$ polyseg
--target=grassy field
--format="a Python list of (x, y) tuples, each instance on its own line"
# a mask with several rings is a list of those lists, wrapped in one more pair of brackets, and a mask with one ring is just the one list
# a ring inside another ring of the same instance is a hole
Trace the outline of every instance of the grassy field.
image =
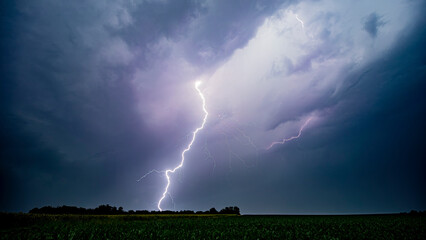
[(0, 239), (426, 239), (426, 216), (396, 215), (342, 216), (247, 216), (225, 215), (117, 215), (110, 216), (86, 215), (50, 215), (28, 214), (1, 214)]

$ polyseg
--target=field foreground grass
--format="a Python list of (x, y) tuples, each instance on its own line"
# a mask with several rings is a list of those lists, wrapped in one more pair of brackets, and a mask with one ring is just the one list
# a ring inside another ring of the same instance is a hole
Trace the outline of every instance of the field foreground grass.
[(0, 231), (0, 239), (426, 239), (426, 218), (423, 214), (418, 216), (404, 215), (370, 215), (348, 216), (248, 216), (226, 215), (54, 215), (1, 213), (0, 218), (1, 222)]

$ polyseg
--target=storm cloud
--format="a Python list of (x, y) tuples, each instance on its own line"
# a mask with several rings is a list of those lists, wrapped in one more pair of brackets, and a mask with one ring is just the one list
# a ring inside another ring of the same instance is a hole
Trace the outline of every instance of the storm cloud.
[(370, 34), (371, 37), (375, 38), (377, 35), (379, 27), (383, 26), (385, 24), (381, 17), (379, 16), (375, 13), (371, 13), (366, 19), (364, 24), (364, 28), (367, 33)]
[[(107, 203), (130, 209), (155, 209), (167, 181), (162, 174), (153, 174), (141, 181), (135, 181), (152, 169), (162, 170), (177, 165), (181, 151), (188, 143), (190, 134), (202, 119), (201, 102), (193, 86), (195, 80), (201, 80), (209, 114), (206, 126), (198, 136), (183, 168), (172, 176), (171, 195), (164, 202), (164, 209), (204, 209), (238, 205), (244, 213), (326, 213), (397, 212), (425, 208), (425, 148), (424, 144), (426, 111), (425, 99), (426, 59), (423, 1), (357, 1), (184, 1), (57, 1), (1, 3), (1, 143), (1, 211), (23, 211), (46, 205), (74, 205), (92, 207)], [(312, 118), (299, 139), (265, 150), (271, 142), (294, 136), (308, 118)]]

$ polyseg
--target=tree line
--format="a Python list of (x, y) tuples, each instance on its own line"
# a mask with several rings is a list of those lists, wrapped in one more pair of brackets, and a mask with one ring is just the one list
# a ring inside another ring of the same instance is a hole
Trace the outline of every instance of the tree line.
[(69, 214), (92, 215), (109, 215), (132, 214), (235, 214), (240, 215), (240, 209), (236, 206), (225, 207), (219, 211), (214, 208), (206, 211), (196, 211), (189, 210), (173, 211), (169, 210), (161, 211), (135, 210), (131, 210), (127, 211), (123, 210), (123, 207), (118, 207), (107, 205), (101, 205), (93, 209), (73, 206), (66, 206), (66, 205), (55, 207), (50, 206), (46, 206), (39, 208), (34, 208), (29, 211), (29, 213), (42, 214)]

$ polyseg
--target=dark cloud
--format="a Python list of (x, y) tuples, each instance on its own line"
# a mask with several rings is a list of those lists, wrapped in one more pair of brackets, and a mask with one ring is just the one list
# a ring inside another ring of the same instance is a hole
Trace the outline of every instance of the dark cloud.
[(374, 12), (367, 16), (364, 23), (364, 30), (373, 38), (375, 38), (377, 35), (378, 31), (381, 26), (385, 25), (385, 22), (383, 21), (381, 16)]
[(254, 34), (258, 26), (262, 24), (266, 16), (270, 15), (283, 6), (287, 6), (298, 1), (288, 0), (281, 1), (275, 0), (266, 2), (257, 0), (241, 1), (229, 1), (207, 2), (206, 9), (201, 10), (202, 16), (193, 25), (194, 30), (193, 35), (187, 46), (192, 51), (188, 51), (189, 57), (198, 63), (212, 64), (219, 60), (229, 56), (233, 49), (243, 47)]
[[(140, 173), (135, 171), (145, 163), (140, 158), (148, 158), (153, 154), (152, 147), (156, 140), (148, 128), (144, 128), (139, 116), (135, 111), (134, 91), (128, 82), (131, 76), (129, 65), (131, 57), (124, 43), (114, 36), (127, 22), (110, 22), (112, 17), (120, 17), (122, 6), (82, 3), (57, 4), (52, 2), (46, 2), (41, 4), (17, 2), (2, 10), (8, 14), (2, 16), (8, 24), (3, 30), (2, 48), (5, 56), (2, 60), (2, 73), (4, 77), (2, 84), (1, 120), (2, 129), (1, 133), (2, 171), (2, 191), (2, 209), (25, 210), (40, 204), (84, 203), (84, 205), (93, 205), (104, 202), (98, 198), (114, 189), (121, 191), (121, 183), (130, 179), (117, 179), (121, 171), (128, 171), (133, 184)], [(104, 47), (118, 51), (104, 55)], [(121, 166), (120, 161), (127, 161), (126, 165)]]

